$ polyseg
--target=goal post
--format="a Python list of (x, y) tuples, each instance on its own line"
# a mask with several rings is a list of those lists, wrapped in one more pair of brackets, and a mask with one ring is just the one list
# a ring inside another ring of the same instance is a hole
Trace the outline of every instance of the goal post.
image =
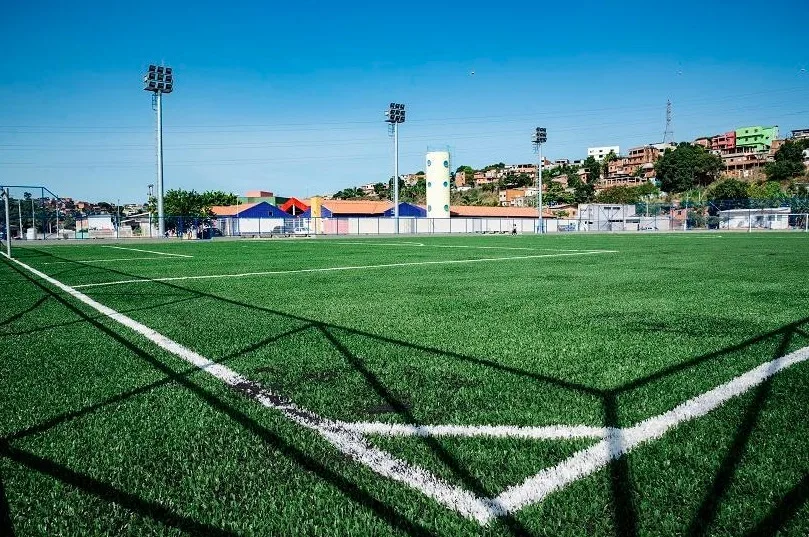
[(11, 258), (10, 214), (9, 207), (9, 192), (8, 188), (2, 188), (3, 208), (4, 219), (2, 228), (0, 231), (0, 245), (2, 248), (2, 252), (6, 257)]

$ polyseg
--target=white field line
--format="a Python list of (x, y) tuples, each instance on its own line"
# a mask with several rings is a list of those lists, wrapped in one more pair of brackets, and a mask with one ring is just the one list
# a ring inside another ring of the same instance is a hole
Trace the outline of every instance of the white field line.
[(413, 242), (380, 243), (367, 241), (345, 241), (341, 240), (339, 244), (363, 245), (378, 246), (398, 246), (438, 248), (461, 249), (502, 250), (542, 251), (557, 252), (589, 252), (593, 250), (541, 248), (525, 247), (489, 246), (457, 245), (447, 245), (429, 244)]
[(693, 398), (662, 414), (645, 420), (631, 427), (612, 430), (607, 438), (590, 447), (576, 453), (554, 467), (542, 470), (519, 485), (510, 487), (492, 500), (505, 513), (515, 512), (524, 507), (541, 501), (551, 493), (606, 466), (609, 462), (620, 457), (640, 445), (663, 436), (666, 432), (680, 424), (703, 416), (733, 398), (746, 392), (782, 370), (809, 359), (809, 346), (765, 363), (711, 390)]
[(404, 241), (399, 242), (387, 243), (380, 242), (362, 241), (353, 241), (340, 240), (334, 242), (338, 244), (362, 245), (385, 246), (409, 246), (424, 247), (425, 243)]
[(517, 438), (535, 440), (564, 440), (584, 438), (607, 438), (611, 432), (611, 428), (601, 427), (561, 425), (543, 426), (534, 426), (478, 425), (474, 426), (464, 425), (425, 425), (391, 424), (376, 422), (340, 422), (344, 428), (366, 435), (430, 437), (435, 436), (464, 437)]
[(147, 250), (143, 249), (114, 246), (101, 246), (105, 248), (110, 248), (124, 250), (135, 251), (144, 253), (148, 253), (160, 255), (177, 257), (192, 258), (192, 255), (178, 254)]
[(414, 488), (448, 508), (457, 511), (462, 515), (483, 524), (494, 515), (490, 500), (478, 498), (472, 493), (444, 481), (423, 469), (409, 464), (373, 446), (360, 434), (341, 427), (339, 423), (325, 419), (288, 401), (240, 375), (229, 368), (208, 359), (129, 317), (98, 302), (69, 286), (15, 259), (10, 260), (107, 317), (114, 320), (146, 338), (159, 347), (186, 361), (259, 402), (265, 407), (279, 411), (287, 418), (309, 429), (316, 431), (340, 451), (379, 474)]
[(346, 266), (287, 270), (267, 271), (227, 274), (186, 276), (134, 279), (74, 285), (73, 289), (147, 282), (158, 282), (249, 277), (272, 275), (277, 275), (324, 272), (358, 270), (430, 265), (460, 264), (516, 260), (523, 260), (555, 257), (589, 255), (611, 253), (617, 253), (617, 251), (609, 250), (595, 250), (576, 252), (502, 257), (469, 259), (391, 263), (372, 265)]
[(731, 399), (748, 391), (782, 370), (809, 359), (808, 346), (759, 366), (666, 412), (624, 429), (609, 429), (605, 438), (594, 445), (579, 451), (555, 466), (541, 471), (518, 485), (510, 487), (494, 498), (480, 498), (462, 488), (449, 484), (425, 470), (410, 464), (370, 445), (361, 433), (351, 430), (340, 422), (330, 421), (299, 407), (222, 365), (208, 359), (136, 321), (98, 302), (76, 290), (15, 259), (10, 260), (101, 313), (140, 334), (165, 350), (203, 370), (269, 408), (279, 411), (289, 419), (320, 434), (339, 450), (383, 476), (406, 484), (460, 514), (483, 525), (496, 518), (541, 501), (551, 493), (593, 473), (640, 445), (660, 437), (679, 424), (703, 416)]
[(46, 262), (41, 264), (46, 265), (76, 263), (94, 263), (115, 262), (139, 260), (181, 260), (186, 258), (178, 257), (168, 257), (165, 256), (161, 257), (140, 257), (118, 258), (102, 259), (80, 260)]

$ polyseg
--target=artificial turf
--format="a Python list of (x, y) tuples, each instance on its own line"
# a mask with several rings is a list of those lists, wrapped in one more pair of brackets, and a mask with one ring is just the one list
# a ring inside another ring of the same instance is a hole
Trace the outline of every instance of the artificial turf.
[[(370, 268), (137, 283), (79, 288), (84, 293), (326, 417), (348, 421), (448, 424), (628, 426), (667, 410), (766, 361), (809, 344), (808, 236), (800, 233), (368, 238), (364, 239), (123, 243), (118, 246), (193, 256), (146, 259), (157, 254), (80, 244), (16, 248), (15, 257), (71, 286), (126, 280), (362, 266)], [(481, 527), (405, 486), (385, 479), (346, 458), (317, 435), (256, 404), (6, 260), (0, 266), (0, 388), (0, 519), (18, 535), (158, 534), (321, 535), (392, 534), (681, 535), (808, 534), (809, 528), (809, 419), (806, 412), (809, 366), (800, 364), (702, 418), (684, 424), (602, 470), (505, 519)], [(491, 439), (371, 437), (372, 443), (481, 495), (493, 495), (591, 443)], [(570, 250), (610, 250), (605, 253), (551, 257)]]

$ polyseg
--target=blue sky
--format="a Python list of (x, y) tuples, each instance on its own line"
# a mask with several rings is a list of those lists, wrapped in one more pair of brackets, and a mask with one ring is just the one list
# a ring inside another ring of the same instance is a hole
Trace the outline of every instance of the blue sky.
[(0, 181), (15, 184), (43, 184), (59, 195), (90, 200), (144, 201), (149, 183), (155, 183), (154, 120), (149, 94), (140, 89), (142, 73), (151, 61), (175, 67), (176, 91), (164, 98), (165, 188), (222, 189), (238, 193), (257, 188), (302, 197), (389, 178), (392, 174), (392, 147), (382, 115), (390, 100), (407, 103), (407, 122), (400, 130), (401, 173), (421, 170), (427, 147), (451, 147), (454, 165), (533, 161), (530, 138), (535, 125), (549, 129), (545, 154), (551, 158), (583, 158), (589, 145), (620, 145), (623, 150), (663, 138), (666, 99), (672, 99), (675, 138), (682, 141), (754, 124), (779, 125), (781, 132), (809, 126), (809, 51), (805, 45), (809, 5), (805, 0), (788, 0), (772, 6), (738, 0), (731, 7), (709, 2), (630, 2), (522, 3), (428, 2), (351, 4), (316, 2), (165, 2), (152, 14), (145, 2), (124, 7), (113, 2), (15, 2), (6, 7), (0, 25), (2, 81), (0, 85)]

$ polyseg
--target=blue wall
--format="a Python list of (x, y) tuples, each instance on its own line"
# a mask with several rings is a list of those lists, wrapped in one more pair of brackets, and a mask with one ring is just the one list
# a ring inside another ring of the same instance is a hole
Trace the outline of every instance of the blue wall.
[(278, 208), (278, 207), (267, 202), (262, 202), (247, 209), (243, 210), (238, 213), (238, 217), (243, 218), (289, 218), (292, 216)]
[[(420, 207), (409, 203), (403, 202), (399, 204), (399, 217), (426, 217), (426, 209)], [(392, 206), (388, 211), (385, 211), (384, 216), (390, 217), (394, 216), (394, 211)]]

